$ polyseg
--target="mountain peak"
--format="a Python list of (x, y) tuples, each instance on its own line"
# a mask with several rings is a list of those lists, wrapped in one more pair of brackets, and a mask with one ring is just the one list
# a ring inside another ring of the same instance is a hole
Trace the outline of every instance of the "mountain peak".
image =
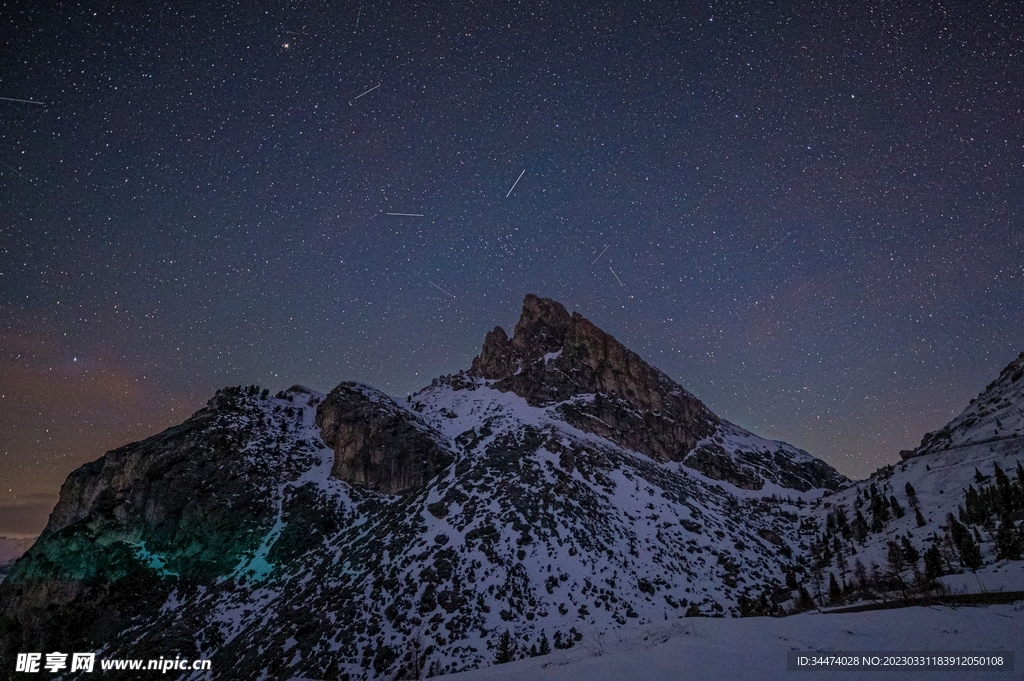
[(521, 316), (513, 331), (513, 336), (510, 340), (503, 328), (497, 327), (487, 334), (480, 355), (474, 359), (470, 372), (472, 376), (493, 380), (503, 379), (521, 370), (524, 364), (540, 359), (549, 353), (556, 352), (563, 346), (572, 318), (562, 304), (550, 298), (542, 298), (532, 293), (525, 296)]
[(765, 441), (719, 418), (694, 395), (577, 312), (570, 313), (558, 301), (529, 294), (524, 300), (522, 313), (511, 340), (500, 326), (488, 333), (480, 353), (474, 360), (469, 375), (490, 381), (492, 389), (516, 394), (535, 407), (550, 408), (559, 418), (577, 429), (600, 436), (659, 462), (678, 462), (713, 479), (724, 480), (746, 489), (760, 489), (767, 480), (785, 487), (806, 490), (816, 487), (835, 489), (846, 483), (846, 479), (821, 461), (785, 444)]
[(669, 393), (696, 399), (662, 372), (653, 367), (610, 335), (576, 312), (570, 314), (562, 303), (529, 293), (524, 300), (521, 316), (510, 339), (500, 326), (487, 334), (480, 354), (474, 359), (469, 375), (494, 381), (498, 390), (514, 392), (536, 406), (546, 406), (579, 395), (604, 393), (626, 399), (638, 408), (659, 410), (663, 408)]

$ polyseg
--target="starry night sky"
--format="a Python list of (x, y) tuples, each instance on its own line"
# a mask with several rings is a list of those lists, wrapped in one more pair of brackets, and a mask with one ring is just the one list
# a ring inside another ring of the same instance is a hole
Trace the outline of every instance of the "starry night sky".
[(224, 385), (256, 383), (276, 391), (299, 382), (326, 391), (342, 380), (361, 380), (399, 397), (470, 364), (488, 330), (499, 323), (511, 332), (526, 292), (555, 298), (593, 321), (704, 400), (717, 413), (759, 434), (802, 446), (848, 475), (862, 478), (959, 412), (1024, 346), (1024, 21), (1014, 2), (653, 2), (241, 2), (85, 2), (3, 4), (0, 96), (44, 103), (0, 102), (0, 532), (39, 532), (67, 472), (110, 449), (183, 420)]

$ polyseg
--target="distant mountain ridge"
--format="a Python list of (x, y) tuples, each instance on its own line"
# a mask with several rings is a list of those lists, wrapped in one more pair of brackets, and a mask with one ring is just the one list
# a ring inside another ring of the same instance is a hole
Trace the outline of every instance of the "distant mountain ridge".
[[(256, 387), (223, 389), (186, 423), (116, 450), (70, 474), (45, 532), (0, 585), (0, 657), (27, 650), (96, 650), (109, 657), (205, 657), (224, 678), (413, 678), (477, 667), (610, 633), (632, 622), (657, 622), (680, 617), (765, 614), (795, 607), (796, 587), (828, 573), (820, 548), (827, 516), (867, 492), (812, 456), (785, 443), (763, 439), (715, 415), (700, 400), (587, 320), (552, 300), (529, 295), (511, 338), (499, 327), (489, 332), (470, 370), (438, 378), (402, 403), (362, 383), (343, 383), (326, 395), (298, 386), (272, 396)], [(886, 527), (860, 544), (864, 557), (881, 555)]]
[(956, 448), (1013, 440), (1024, 437), (1024, 379), (1024, 351), (1000, 372), (999, 377), (988, 385), (978, 397), (972, 400), (970, 405), (947, 425), (936, 431), (926, 434), (917, 448), (899, 452), (903, 460)]

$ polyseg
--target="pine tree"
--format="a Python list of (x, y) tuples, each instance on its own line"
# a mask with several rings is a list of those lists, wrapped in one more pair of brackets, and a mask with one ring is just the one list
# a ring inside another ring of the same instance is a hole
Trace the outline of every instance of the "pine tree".
[(943, 574), (942, 565), (942, 558), (939, 549), (935, 544), (924, 552), (925, 578), (926, 582), (930, 584)]
[(854, 538), (863, 545), (868, 533), (868, 525), (861, 511), (858, 509), (855, 514), (855, 518), (851, 526)]
[(902, 571), (904, 566), (903, 561), (903, 556), (899, 546), (893, 541), (887, 541), (887, 560), (894, 575), (898, 577)]
[(966, 522), (973, 523), (983, 523), (989, 514), (989, 510), (979, 494), (972, 485), (969, 485), (965, 498), (965, 505), (964, 514), (966, 518)]
[(921, 512), (919, 508), (915, 507), (915, 519), (918, 527), (922, 527), (927, 523)]
[(836, 512), (836, 516), (837, 526), (844, 539), (849, 539), (850, 533), (849, 521), (846, 512), (845, 506), (840, 506)]
[(890, 505), (897, 519), (904, 517), (905, 511), (896, 498), (893, 494), (890, 498)]
[(540, 644), (538, 652), (538, 655), (548, 655), (551, 651), (551, 647), (547, 639), (545, 631), (542, 629)]
[(908, 481), (905, 486), (905, 491), (908, 501), (910, 505), (916, 508), (918, 502), (917, 501), (916, 491), (912, 484)]
[(884, 525), (889, 519), (889, 502), (881, 495), (873, 494), (870, 506), (873, 516), (871, 529), (874, 533), (880, 532), (884, 529)]
[(916, 548), (912, 545), (907, 537), (903, 536), (901, 539), (901, 549), (905, 560), (913, 569), (917, 570), (917, 563), (920, 557), (920, 555)]
[(947, 519), (949, 523), (952, 536), (960, 555), (960, 560), (962, 565), (972, 570), (978, 569), (982, 564), (982, 560), (979, 547), (975, 540), (971, 535), (970, 531), (954, 518), (951, 513)]
[(1022, 551), (1021, 539), (1008, 513), (1004, 515), (995, 538), (998, 559), (1015, 560), (1020, 560)]
[(799, 596), (797, 600), (796, 607), (798, 611), (804, 611), (812, 609), (815, 607), (815, 602), (803, 585), (800, 585), (799, 590)]
[(998, 501), (1001, 511), (1005, 513), (1011, 511), (1014, 505), (1014, 496), (1010, 481), (1008, 477), (998, 464), (994, 462), (994, 475), (999, 497)]
[(855, 561), (854, 574), (860, 588), (867, 588), (868, 582), (868, 575), (865, 567), (859, 558)]
[(834, 573), (830, 572), (829, 585), (829, 603), (834, 605), (840, 603), (842, 600), (842, 591), (835, 577)]
[(840, 570), (842, 577), (845, 579), (848, 567), (847, 561), (841, 547), (837, 544), (835, 552), (836, 565)]
[(517, 650), (516, 644), (510, 632), (506, 629), (499, 639), (498, 648), (495, 658), (495, 664), (501, 664), (513, 661), (515, 658)]
[(818, 603), (823, 602), (823, 595), (824, 577), (822, 571), (818, 566), (814, 566), (811, 571), (811, 579), (815, 589), (814, 594)]

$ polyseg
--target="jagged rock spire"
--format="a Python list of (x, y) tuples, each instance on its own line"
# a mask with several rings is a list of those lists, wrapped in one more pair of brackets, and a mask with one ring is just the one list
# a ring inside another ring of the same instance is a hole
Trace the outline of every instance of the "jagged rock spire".
[(547, 406), (585, 396), (595, 397), (576, 400), (560, 408), (564, 417), (576, 427), (609, 438), (661, 461), (681, 460), (698, 441), (712, 432), (718, 419), (693, 395), (578, 313), (569, 314), (563, 304), (529, 293), (524, 300), (522, 314), (510, 340), (500, 326), (488, 333), (480, 354), (474, 360), (469, 374), (494, 381), (498, 390), (514, 392), (536, 406)]
[(532, 293), (525, 296), (521, 317), (515, 327), (511, 341), (501, 327), (497, 327), (487, 334), (480, 355), (474, 359), (470, 375), (493, 380), (503, 379), (517, 372), (526, 363), (540, 359), (546, 354), (562, 349), (572, 319), (562, 304), (548, 298), (541, 298)]

